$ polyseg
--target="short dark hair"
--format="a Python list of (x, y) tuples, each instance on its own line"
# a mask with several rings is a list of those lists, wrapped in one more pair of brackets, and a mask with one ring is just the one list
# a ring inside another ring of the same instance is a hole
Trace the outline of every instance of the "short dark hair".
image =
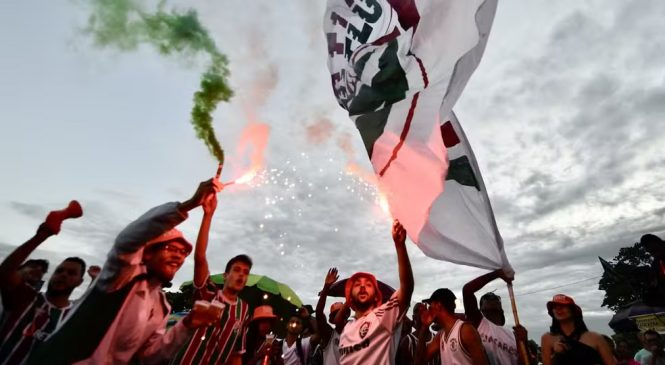
[(244, 254), (240, 254), (230, 259), (227, 263), (225, 269), (225, 273), (229, 273), (233, 264), (237, 263), (238, 262), (243, 263), (249, 266), (250, 270), (253, 264), (253, 263), (250, 257)]
[(81, 267), (81, 277), (83, 277), (85, 273), (86, 269), (86, 264), (84, 260), (78, 257), (69, 257), (62, 261), (65, 262), (73, 262), (79, 264)]
[(660, 334), (656, 331), (652, 329), (648, 329), (650, 330), (645, 331), (643, 335), (644, 335), (645, 338), (647, 335), (651, 335), (656, 336), (659, 338), (660, 338)]
[(49, 262), (48, 260), (42, 259), (29, 259), (22, 264), (20, 265), (19, 270), (27, 266), (37, 266), (41, 267), (43, 272), (46, 273), (48, 272)]
[(493, 292), (488, 292), (481, 296), (479, 303), (480, 306), (482, 306), (485, 301), (492, 300), (501, 302), (501, 298)]

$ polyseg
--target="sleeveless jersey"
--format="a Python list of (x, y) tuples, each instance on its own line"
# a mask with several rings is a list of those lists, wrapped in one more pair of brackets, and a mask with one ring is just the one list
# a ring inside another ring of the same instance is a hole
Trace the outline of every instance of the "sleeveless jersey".
[(340, 336), (338, 332), (333, 328), (332, 334), (327, 345), (323, 350), (323, 365), (340, 365), (340, 354), (339, 350)]
[(491, 365), (518, 365), (518, 352), (515, 338), (513, 333), (507, 329), (490, 322), (487, 318), (483, 317), (477, 329), (488, 357)]
[(457, 320), (449, 333), (445, 333), (441, 335), (440, 346), (440, 355), (442, 364), (451, 365), (473, 365), (471, 357), (463, 347), (461, 339), (461, 330), (462, 326), (465, 322), (461, 320)]

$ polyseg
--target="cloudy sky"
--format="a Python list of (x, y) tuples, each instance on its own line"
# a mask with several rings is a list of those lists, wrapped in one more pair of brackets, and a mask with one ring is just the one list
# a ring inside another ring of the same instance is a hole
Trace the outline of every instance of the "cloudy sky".
[[(665, 34), (662, 30), (665, 3), (657, 0), (605, 0), (575, 1), (501, 0), (485, 56), (455, 109), (475, 149), (516, 276), (515, 286), (522, 320), (536, 340), (549, 324), (544, 303), (559, 291), (574, 296), (582, 306), (590, 328), (607, 333), (611, 313), (600, 306), (604, 294), (596, 289), (601, 269), (596, 256), (612, 258), (621, 247), (635, 243), (644, 232), (665, 233), (665, 163), (663, 121), (665, 114)], [(80, 30), (88, 15), (82, 1), (25, 1), (0, 3), (0, 124), (0, 167), (3, 171), (0, 210), (4, 223), (0, 233), (0, 259), (28, 238), (49, 210), (63, 207), (72, 198), (84, 205), (85, 217), (65, 224), (62, 234), (46, 242), (33, 256), (48, 258), (54, 263), (69, 255), (79, 255), (92, 264), (102, 264), (117, 232), (148, 208), (167, 201), (188, 199), (199, 181), (210, 178), (217, 166), (187, 123), (191, 102), (203, 64), (195, 59), (164, 58), (148, 47), (127, 53), (95, 48)], [(305, 302), (314, 303), (328, 266), (337, 266), (344, 277), (358, 270), (371, 271), (390, 284), (397, 286), (396, 260), (390, 234), (390, 220), (377, 205), (372, 189), (359, 177), (344, 172), (350, 162), (370, 170), (358, 133), (331, 95), (322, 30), (323, 2), (307, 0), (201, 1), (190, 1), (229, 60), (236, 97), (215, 114), (215, 127), (231, 161), (223, 179), (235, 178), (247, 168), (248, 159), (239, 146), (239, 137), (250, 122), (267, 124), (271, 131), (265, 154), (265, 172), (254, 187), (230, 187), (222, 193), (211, 236), (209, 258), (213, 271), (221, 271), (230, 256), (248, 252), (255, 261), (253, 272), (268, 275), (292, 286)], [(449, 287), (461, 296), (462, 285), (483, 271), (428, 259), (413, 245), (408, 246), (416, 278), (415, 298), (425, 298), (437, 287)], [(194, 240), (200, 221), (199, 211), (180, 227)], [(191, 278), (193, 267), (190, 259), (177, 275), (176, 284)], [(497, 281), (487, 287), (507, 299), (506, 287)]]

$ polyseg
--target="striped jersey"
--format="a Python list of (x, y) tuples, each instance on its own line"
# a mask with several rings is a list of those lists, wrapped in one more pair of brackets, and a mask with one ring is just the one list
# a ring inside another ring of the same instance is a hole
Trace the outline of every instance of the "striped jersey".
[(19, 302), (23, 304), (15, 310), (8, 310), (3, 313), (0, 330), (0, 365), (7, 365), (21, 364), (26, 358), (34, 344), (44, 340), (56, 327), (63, 319), (71, 307), (71, 304), (63, 308), (56, 307), (48, 301), (43, 293), (38, 293), (31, 288), (27, 288), (19, 293), (11, 293), (20, 296)]
[(226, 363), (232, 354), (242, 355), (245, 350), (245, 337), (249, 323), (249, 305), (238, 297), (234, 303), (224, 298), (221, 290), (212, 291), (205, 287), (195, 290), (194, 300), (204, 300), (211, 301), (215, 299), (225, 304), (220, 321), (214, 325), (207, 327), (199, 328), (171, 362), (172, 365), (216, 364), (221, 365)]
[(400, 336), (400, 322), (403, 316), (399, 312), (399, 303), (396, 292), (386, 303), (374, 309), (364, 316), (346, 324), (340, 338), (339, 348), (341, 365), (394, 365), (396, 352)]

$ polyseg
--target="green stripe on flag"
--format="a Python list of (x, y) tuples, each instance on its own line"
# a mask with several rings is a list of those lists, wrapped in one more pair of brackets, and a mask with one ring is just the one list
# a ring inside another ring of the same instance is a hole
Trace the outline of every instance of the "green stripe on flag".
[(457, 182), (462, 185), (475, 187), (479, 191), (481, 190), (475, 175), (473, 169), (467, 156), (464, 156), (457, 158), (450, 161), (447, 175), (445, 180), (452, 180)]

